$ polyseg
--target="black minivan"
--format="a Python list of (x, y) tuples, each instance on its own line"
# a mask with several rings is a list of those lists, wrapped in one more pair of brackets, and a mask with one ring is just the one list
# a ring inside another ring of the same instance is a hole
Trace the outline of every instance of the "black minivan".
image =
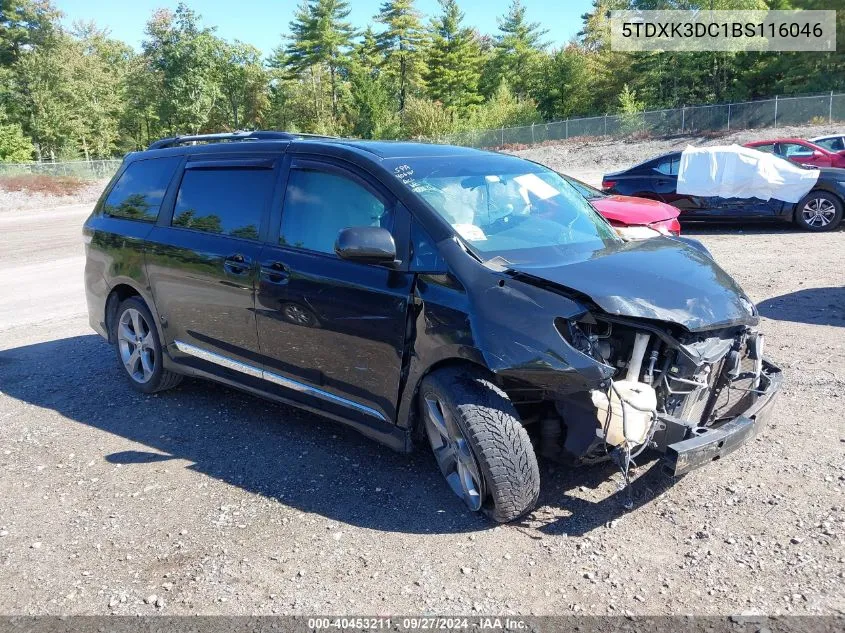
[(426, 436), (450, 488), (471, 508), (502, 522), (514, 519), (532, 509), (540, 493), (537, 454), (572, 465), (614, 460), (626, 474), (632, 458), (649, 448), (662, 452), (666, 468), (676, 476), (726, 455), (754, 435), (780, 384), (780, 371), (764, 359), (756, 309), (738, 286), (705, 252), (669, 237), (626, 243), (558, 173), (512, 156), (450, 146), (308, 137), (278, 131), (168, 138), (126, 158), (85, 224), (85, 282), (91, 326), (113, 344), (120, 365), (133, 387), (148, 394), (176, 386), (184, 375), (207, 378), (332, 417), (401, 452)]

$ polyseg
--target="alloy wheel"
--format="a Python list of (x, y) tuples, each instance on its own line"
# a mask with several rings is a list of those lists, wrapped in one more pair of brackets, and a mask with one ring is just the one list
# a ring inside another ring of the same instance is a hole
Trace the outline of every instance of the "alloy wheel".
[(808, 201), (804, 206), (802, 210), (802, 216), (807, 225), (820, 228), (829, 225), (833, 220), (836, 213), (836, 209), (833, 202), (825, 198), (815, 198)]
[(156, 357), (152, 330), (144, 317), (136, 308), (129, 308), (122, 313), (119, 322), (117, 332), (117, 338), (121, 359), (131, 378), (138, 383), (145, 384), (151, 379), (156, 367)]
[(288, 319), (293, 322), (300, 325), (308, 326), (312, 324), (312, 316), (301, 307), (293, 304), (289, 304), (284, 307), (284, 312)]
[(468, 442), (462, 431), (448, 409), (434, 394), (428, 394), (424, 397), (426, 430), (437, 462), (440, 469), (454, 493), (463, 500), (470, 510), (476, 511), (480, 509), (484, 498), (483, 479)]

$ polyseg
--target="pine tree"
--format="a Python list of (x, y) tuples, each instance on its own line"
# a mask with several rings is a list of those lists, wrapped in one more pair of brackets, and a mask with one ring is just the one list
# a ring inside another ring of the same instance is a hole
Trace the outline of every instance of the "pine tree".
[(479, 103), (483, 100), (478, 89), (481, 73), (481, 49), (475, 31), (461, 26), (464, 17), (455, 0), (440, 0), (442, 14), (432, 22), (432, 43), (429, 54), (429, 69), (425, 76), (429, 94), (448, 108), (454, 109), (460, 114), (464, 114), (468, 107)]
[(414, 5), (414, 0), (388, 0), (380, 7), (380, 13), (374, 18), (387, 28), (377, 36), (378, 45), (385, 57), (385, 66), (395, 78), (397, 85), (397, 94), (400, 111), (404, 109), (407, 96), (412, 91), (421, 87), (423, 69), (422, 50), (425, 42), (424, 31), (421, 21), (421, 15)]
[(518, 98), (526, 98), (532, 94), (538, 74), (541, 52), (547, 45), (542, 39), (547, 31), (541, 28), (539, 23), (527, 21), (525, 8), (519, 0), (513, 0), (506, 15), (498, 19), (498, 28), (500, 32), (496, 37), (495, 53), (488, 67), (488, 78), (487, 93), (491, 94), (503, 80), (512, 88)]
[(355, 31), (346, 19), (350, 12), (349, 4), (344, 0), (315, 0), (311, 3), (304, 1), (298, 8), (290, 25), (291, 33), (291, 43), (288, 48), (289, 61), (294, 71), (301, 74), (307, 68), (312, 74), (312, 78), (318, 81), (320, 69), (315, 67), (324, 66), (328, 69), (330, 80), (331, 103), (332, 117), (336, 120), (338, 115), (339, 71), (346, 63), (347, 52), (351, 45)]

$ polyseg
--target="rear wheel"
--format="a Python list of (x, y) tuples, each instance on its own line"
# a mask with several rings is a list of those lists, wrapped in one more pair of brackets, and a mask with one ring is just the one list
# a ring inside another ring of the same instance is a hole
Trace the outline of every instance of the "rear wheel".
[(162, 359), (162, 351), (152, 315), (143, 301), (136, 297), (132, 297), (119, 304), (113, 325), (116, 355), (133, 388), (145, 393), (152, 393), (172, 388), (181, 382), (182, 376), (164, 369)]
[(841, 200), (834, 195), (823, 191), (812, 191), (796, 205), (795, 218), (796, 224), (802, 228), (812, 231), (823, 231), (834, 230), (841, 222), (843, 215), (843, 205)]
[(479, 371), (469, 368), (449, 368), (433, 372), (424, 379), (420, 392), (420, 404), (427, 434), (438, 465), (451, 489), (472, 511), (482, 511), (495, 521), (504, 522), (514, 520), (534, 508), (539, 495), (539, 470), (531, 441), (507, 395)]

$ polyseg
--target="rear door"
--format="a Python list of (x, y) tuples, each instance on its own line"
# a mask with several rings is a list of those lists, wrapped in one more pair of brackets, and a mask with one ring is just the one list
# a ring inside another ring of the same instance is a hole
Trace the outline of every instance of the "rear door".
[(235, 156), (198, 154), (188, 158), (178, 189), (174, 189), (167, 212), (163, 211), (156, 226), (148, 237), (147, 270), (153, 294), (164, 328), (166, 343), (177, 348), (183, 354), (176, 354), (180, 361), (217, 373), (234, 360), (254, 363), (258, 353), (258, 343), (255, 324), (254, 299), (258, 257), (262, 247), (261, 238), (267, 232), (269, 208), (281, 160), (276, 156), (246, 156), (242, 153)]
[(291, 390), (293, 395), (342, 416), (394, 421), (399, 387), (413, 274), (407, 271), (407, 257), (398, 249), (404, 264), (394, 268), (340, 260), (333, 250), (339, 230), (354, 226), (380, 226), (392, 231), (397, 245), (407, 244), (408, 216), (405, 210), (397, 211), (396, 201), (371, 177), (348, 164), (321, 158), (294, 157), (291, 162), (280, 220), (261, 256), (256, 305), (258, 335), (268, 379)]

